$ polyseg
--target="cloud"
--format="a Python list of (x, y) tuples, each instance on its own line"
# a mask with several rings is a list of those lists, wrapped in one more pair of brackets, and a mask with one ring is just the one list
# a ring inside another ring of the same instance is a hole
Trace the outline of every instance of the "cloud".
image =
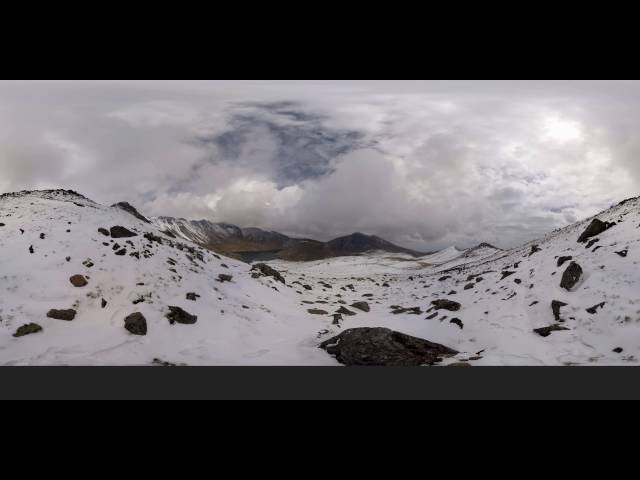
[(358, 230), (377, 235), (414, 249), (431, 250), (455, 244), (462, 247), (485, 241), (506, 247), (535, 238), (555, 228), (593, 214), (622, 199), (638, 194), (640, 179), (640, 139), (640, 82), (623, 82), (289, 81), (195, 82), (0, 82), (0, 191), (56, 187), (71, 188), (105, 204), (127, 200), (148, 214), (210, 219), (277, 230), (287, 234), (327, 239)]

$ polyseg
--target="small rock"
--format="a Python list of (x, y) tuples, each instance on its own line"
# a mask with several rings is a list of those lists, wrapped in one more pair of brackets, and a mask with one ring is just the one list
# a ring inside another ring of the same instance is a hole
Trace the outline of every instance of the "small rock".
[(105, 236), (109, 237), (110, 236), (110, 232), (106, 229), (104, 228), (100, 228), (99, 227), (98, 232)]
[(618, 354), (623, 352), (623, 348), (619, 347), (618, 347), (611, 350), (615, 353), (619, 353)]
[(461, 320), (457, 318), (452, 318), (449, 323), (457, 325), (461, 328), (459, 329), (463, 329), (464, 325), (462, 321)]
[(571, 256), (562, 256), (560, 257), (559, 257), (557, 262), (557, 266), (560, 267), (566, 262), (572, 260), (573, 257)]
[(601, 308), (603, 308), (605, 306), (606, 302), (602, 302), (598, 304), (585, 310), (591, 314), (596, 314), (598, 309)]
[(561, 307), (567, 306), (567, 304), (563, 302), (555, 300), (554, 299), (551, 303), (552, 310), (554, 317), (556, 321), (560, 321), (560, 311)]
[(222, 283), (227, 282), (231, 282), (233, 278), (233, 276), (228, 274), (219, 274), (218, 277), (217, 281)]
[(76, 310), (70, 309), (64, 310), (60, 310), (52, 309), (47, 313), (47, 317), (50, 318), (59, 320), (70, 321), (74, 320), (77, 313)]
[(71, 277), (70, 278), (70, 282), (71, 282), (73, 286), (78, 288), (86, 286), (88, 283), (87, 279), (82, 275), (75, 275)]
[(43, 329), (41, 326), (35, 323), (30, 323), (22, 326), (18, 328), (16, 332), (12, 335), (16, 338), (31, 334), (37, 333), (42, 331)]
[(195, 301), (201, 296), (195, 293), (191, 292), (186, 294), (186, 299), (191, 301)]
[(451, 311), (457, 311), (461, 308), (461, 304), (457, 302), (445, 299), (436, 300), (431, 302), (431, 303), (435, 308), (437, 310), (443, 309)]
[(352, 311), (349, 310), (343, 306), (336, 311), (336, 313), (345, 315), (349, 316), (353, 316), (357, 314), (356, 313)]
[(368, 303), (363, 301), (359, 301), (361, 302), (357, 302), (350, 305), (353, 309), (354, 308), (358, 309), (364, 312), (368, 312), (370, 311), (370, 307)]
[(563, 331), (570, 330), (567, 328), (556, 324), (551, 326), (535, 329), (533, 331), (543, 337), (548, 337), (552, 332), (557, 331)]
[(318, 309), (307, 309), (308, 313), (314, 315), (328, 315), (328, 312), (324, 310)]

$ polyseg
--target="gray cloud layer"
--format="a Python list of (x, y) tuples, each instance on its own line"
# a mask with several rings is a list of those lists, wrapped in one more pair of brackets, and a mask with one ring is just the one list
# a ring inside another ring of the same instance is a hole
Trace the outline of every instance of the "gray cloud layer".
[(0, 191), (59, 187), (75, 189), (103, 203), (127, 200), (149, 214), (202, 218), (278, 230), (289, 234), (327, 239), (357, 230), (375, 234), (409, 247), (425, 250), (487, 241), (508, 247), (541, 235), (548, 231), (594, 213), (628, 196), (638, 195), (640, 176), (640, 82), (445, 82), (338, 81), (146, 82), (0, 82)]

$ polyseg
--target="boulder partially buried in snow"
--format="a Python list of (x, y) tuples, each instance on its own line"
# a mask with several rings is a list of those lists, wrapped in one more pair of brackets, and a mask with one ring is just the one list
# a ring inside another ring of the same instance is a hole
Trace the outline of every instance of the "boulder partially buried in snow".
[(583, 273), (582, 267), (575, 262), (571, 262), (571, 263), (564, 273), (561, 282), (560, 287), (565, 289), (569, 291), (578, 283)]
[(124, 238), (135, 237), (138, 235), (124, 227), (120, 226), (113, 226), (115, 227), (111, 227), (110, 232), (112, 238)]
[(73, 321), (77, 313), (75, 309), (70, 309), (62, 310), (52, 309), (47, 313), (47, 317), (49, 318), (66, 321)]
[(457, 311), (461, 308), (461, 304), (457, 302), (450, 300), (445, 299), (436, 300), (431, 302), (435, 309), (438, 310), (443, 309), (451, 311)]
[(250, 270), (255, 272), (262, 276), (269, 276), (274, 278), (275, 280), (285, 284), (285, 280), (283, 276), (279, 272), (268, 265), (264, 263), (259, 263), (254, 265)]
[(195, 324), (197, 320), (197, 316), (192, 315), (188, 313), (181, 308), (176, 306), (168, 306), (170, 312), (166, 316), (170, 323), (171, 324), (177, 323), (184, 324)]
[(445, 357), (449, 357), (459, 352), (445, 346), (385, 328), (375, 327), (377, 328), (359, 328), (349, 329), (334, 337), (321, 343), (320, 347), (335, 357), (338, 362), (348, 366), (409, 366), (432, 365), (441, 361)]
[(73, 286), (78, 288), (86, 286), (88, 283), (87, 279), (82, 275), (75, 275), (71, 277), (70, 276), (70, 281)]
[(147, 334), (147, 323), (145, 317), (140, 313), (137, 312), (132, 314), (125, 318), (125, 329), (129, 331), (132, 335), (138, 335), (142, 336)]
[(18, 328), (16, 332), (12, 335), (16, 338), (40, 332), (43, 330), (41, 326), (37, 324), (33, 323), (29, 323), (22, 326)]

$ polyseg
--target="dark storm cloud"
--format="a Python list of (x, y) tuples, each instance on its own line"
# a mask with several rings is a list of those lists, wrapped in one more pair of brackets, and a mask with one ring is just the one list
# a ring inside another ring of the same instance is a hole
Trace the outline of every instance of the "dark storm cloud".
[(341, 130), (324, 126), (325, 116), (303, 110), (303, 106), (295, 102), (276, 102), (272, 103), (245, 103), (230, 109), (228, 123), (228, 130), (210, 137), (200, 136), (195, 140), (202, 146), (214, 146), (216, 149), (210, 158), (213, 163), (232, 162), (238, 165), (253, 167), (256, 171), (270, 173), (280, 188), (327, 175), (335, 171), (333, 162), (340, 156), (366, 146), (364, 133), (354, 130)]

